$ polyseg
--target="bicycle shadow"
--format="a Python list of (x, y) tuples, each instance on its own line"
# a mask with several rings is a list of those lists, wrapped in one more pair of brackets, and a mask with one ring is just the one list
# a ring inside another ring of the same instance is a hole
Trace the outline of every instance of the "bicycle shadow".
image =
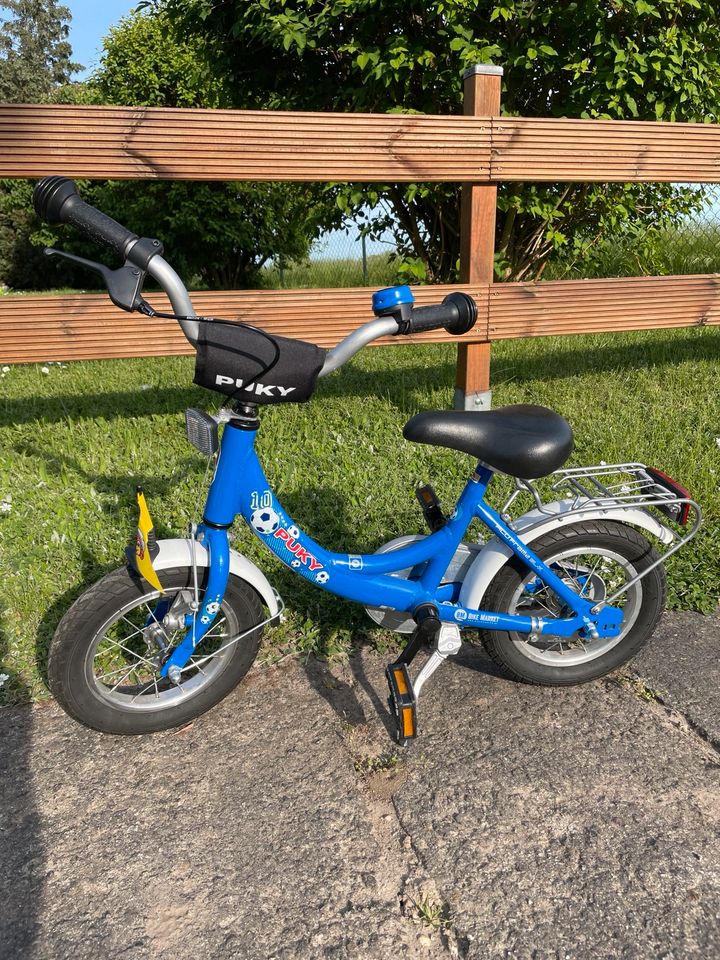
[(37, 669), (47, 688), (47, 663), (49, 648), (54, 634), (62, 618), (76, 600), (91, 586), (108, 573), (122, 564), (122, 556), (113, 563), (100, 563), (89, 548), (81, 546), (80, 555), (81, 576), (76, 582), (61, 594), (57, 596), (44, 613), (39, 623), (35, 638), (35, 653)]
[[(41, 824), (34, 797), (32, 762), (34, 710), (27, 706), (7, 706), (0, 709), (0, 866), (0, 903), (0, 957), (29, 957), (39, 932), (46, 872), (46, 852), (39, 838)], [(4, 622), (0, 619), (0, 674), (7, 678), (3, 683), (3, 692), (19, 702), (29, 700), (29, 691), (14, 663), (8, 634)]]
[[(395, 738), (395, 725), (387, 701), (388, 693), (384, 678), (380, 679), (378, 660), (383, 656), (387, 663), (394, 662), (409, 639), (409, 635), (394, 634), (375, 625), (357, 604), (316, 588), (284, 567), (276, 579), (282, 596), (287, 598), (289, 607), (303, 619), (309, 618), (321, 624), (321, 634), (346, 627), (351, 632), (350, 655), (339, 663), (330, 655), (323, 656), (322, 648), (307, 658), (303, 664), (309, 684), (331, 707), (342, 723), (354, 727), (368, 723), (371, 719), (379, 718), (391, 740)], [(344, 499), (335, 491), (312, 487), (287, 494), (285, 501), (293, 514), (305, 504), (319, 502), (333, 519), (330, 549), (355, 551), (357, 530), (351, 527)], [(465, 644), (459, 655), (451, 659), (452, 664), (484, 674), (499, 676), (499, 671), (477, 646)], [(305, 518), (311, 529), (320, 518), (309, 511)], [(430, 646), (419, 657), (419, 663), (423, 662), (430, 651)], [(323, 546), (329, 542), (323, 537)]]

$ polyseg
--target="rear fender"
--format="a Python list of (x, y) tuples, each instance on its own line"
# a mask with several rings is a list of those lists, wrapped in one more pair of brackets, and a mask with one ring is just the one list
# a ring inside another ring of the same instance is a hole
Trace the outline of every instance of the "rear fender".
[[(243, 555), (231, 549), (229, 553), (229, 574), (247, 582), (255, 589), (268, 609), (272, 618), (278, 615), (281, 609), (279, 598), (262, 571)], [(187, 539), (167, 539), (157, 541), (158, 553), (153, 559), (153, 566), (156, 571), (177, 567), (192, 567), (191, 541)], [(195, 540), (195, 558), (198, 568), (206, 568), (209, 564), (208, 550), (201, 544)]]
[[(675, 538), (668, 528), (645, 510), (634, 508), (605, 508), (578, 513), (576, 500), (563, 500), (544, 505), (543, 510), (533, 509), (513, 522), (513, 529), (528, 546), (550, 531), (584, 520), (612, 520), (643, 529), (667, 545)], [(465, 578), (460, 592), (459, 601), (465, 608), (480, 609), (484, 595), (497, 573), (514, 555), (508, 546), (494, 537), (487, 542), (477, 557)], [(547, 514), (552, 510), (553, 516)]]

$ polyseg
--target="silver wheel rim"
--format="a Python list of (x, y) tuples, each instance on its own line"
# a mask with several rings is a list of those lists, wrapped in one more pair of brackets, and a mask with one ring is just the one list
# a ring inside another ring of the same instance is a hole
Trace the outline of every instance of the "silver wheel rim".
[[(214, 682), (227, 666), (234, 647), (229, 648), (208, 659), (208, 654), (240, 633), (236, 614), (227, 602), (223, 603), (208, 633), (182, 671), (180, 684), (159, 677), (158, 649), (149, 649), (142, 624), (157, 624), (153, 609), (161, 599), (173, 598), (188, 588), (171, 589), (164, 595), (156, 590), (126, 604), (114, 613), (97, 631), (86, 655), (85, 670), (92, 692), (103, 703), (126, 712), (146, 712), (170, 709), (196, 696)], [(169, 646), (174, 647), (186, 633), (185, 627), (175, 631), (166, 631), (164, 637)]]
[[(593, 639), (580, 637), (576, 634), (570, 637), (547, 635), (536, 638), (517, 633), (510, 633), (515, 648), (525, 658), (546, 666), (561, 667), (577, 666), (597, 659), (619, 644), (632, 628), (637, 619), (642, 603), (643, 588), (640, 580), (612, 605), (621, 607), (624, 617), (621, 631), (618, 636)], [(596, 604), (619, 589), (639, 572), (632, 562), (615, 551), (604, 547), (589, 546), (563, 549), (543, 561), (574, 590)], [(540, 589), (535, 589), (538, 579), (534, 573), (528, 573), (511, 597), (508, 613), (546, 618), (568, 615), (555, 594), (542, 584)]]

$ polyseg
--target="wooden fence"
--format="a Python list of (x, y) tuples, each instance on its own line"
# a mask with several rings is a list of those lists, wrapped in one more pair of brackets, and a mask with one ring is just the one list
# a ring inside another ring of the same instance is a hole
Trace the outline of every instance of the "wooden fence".
[[(50, 174), (95, 178), (358, 181), (365, 182), (457, 181), (463, 183), (461, 266), (463, 283), (452, 287), (466, 290), (478, 299), (480, 319), (459, 349), (458, 386), (463, 394), (479, 396), (489, 387), (489, 345), (492, 340), (532, 336), (714, 324), (720, 322), (719, 277), (715, 275), (492, 284), (492, 263), (497, 182), (506, 181), (623, 181), (712, 182), (720, 180), (720, 125), (500, 117), (500, 68), (477, 67), (465, 76), (465, 116), (444, 116), (294, 113), (150, 108), (0, 105), (0, 177), (38, 177)], [(119, 312), (103, 295), (67, 295), (0, 298), (0, 363), (187, 353), (190, 349), (174, 324)], [(198, 311), (243, 319), (276, 332), (331, 344), (369, 317), (369, 290), (355, 289), (212, 292), (192, 294)], [(419, 303), (439, 299), (446, 287), (415, 288)], [(438, 332), (411, 339), (426, 342), (452, 339)]]

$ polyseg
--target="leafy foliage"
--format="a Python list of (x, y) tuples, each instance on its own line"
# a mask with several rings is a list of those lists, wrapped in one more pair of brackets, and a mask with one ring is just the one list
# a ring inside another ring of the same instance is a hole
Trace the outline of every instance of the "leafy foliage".
[[(159, 236), (172, 254), (173, 265), (189, 282), (218, 289), (259, 286), (264, 265), (273, 260), (281, 264), (306, 257), (311, 243), (320, 230), (339, 221), (341, 214), (323, 186), (280, 183), (243, 184), (222, 182), (150, 181), (140, 187), (133, 181), (81, 183), (82, 197), (140, 235)], [(107, 36), (99, 69), (89, 83), (63, 85), (53, 98), (60, 102), (183, 107), (221, 107), (228, 101), (225, 83), (206, 68), (211, 55), (206, 41), (198, 36), (181, 37), (160, 7), (122, 19)], [(67, 283), (98, 288), (100, 278), (63, 262), (47, 261), (33, 243), (55, 244), (92, 259), (98, 258), (98, 248), (69, 228), (41, 228), (29, 210), (30, 183), (18, 181), (0, 182), (0, 281), (20, 290)]]
[[(167, 0), (167, 10), (184, 31), (201, 35), (215, 47), (210, 69), (224, 80), (233, 106), (387, 112), (391, 110), (448, 114), (462, 111), (461, 71), (470, 64), (493, 61), (505, 67), (502, 111), (512, 115), (713, 121), (720, 96), (720, 45), (716, 5), (708, 0), (550, 0), (542, 4), (534, 0), (400, 0), (250, 0), (240, 4), (211, 0)], [(537, 275), (551, 254), (573, 244), (591, 248), (605, 230), (644, 230), (648, 224), (667, 226), (702, 198), (669, 185), (552, 185), (517, 184), (500, 189), (497, 274), (508, 279)], [(380, 187), (349, 186), (337, 199), (344, 213), (358, 213), (377, 197), (381, 208), (364, 226), (369, 233), (380, 232), (388, 221), (395, 225), (411, 275), (442, 281), (454, 275), (458, 256), (459, 190), (448, 186), (412, 185), (408, 187)]]

